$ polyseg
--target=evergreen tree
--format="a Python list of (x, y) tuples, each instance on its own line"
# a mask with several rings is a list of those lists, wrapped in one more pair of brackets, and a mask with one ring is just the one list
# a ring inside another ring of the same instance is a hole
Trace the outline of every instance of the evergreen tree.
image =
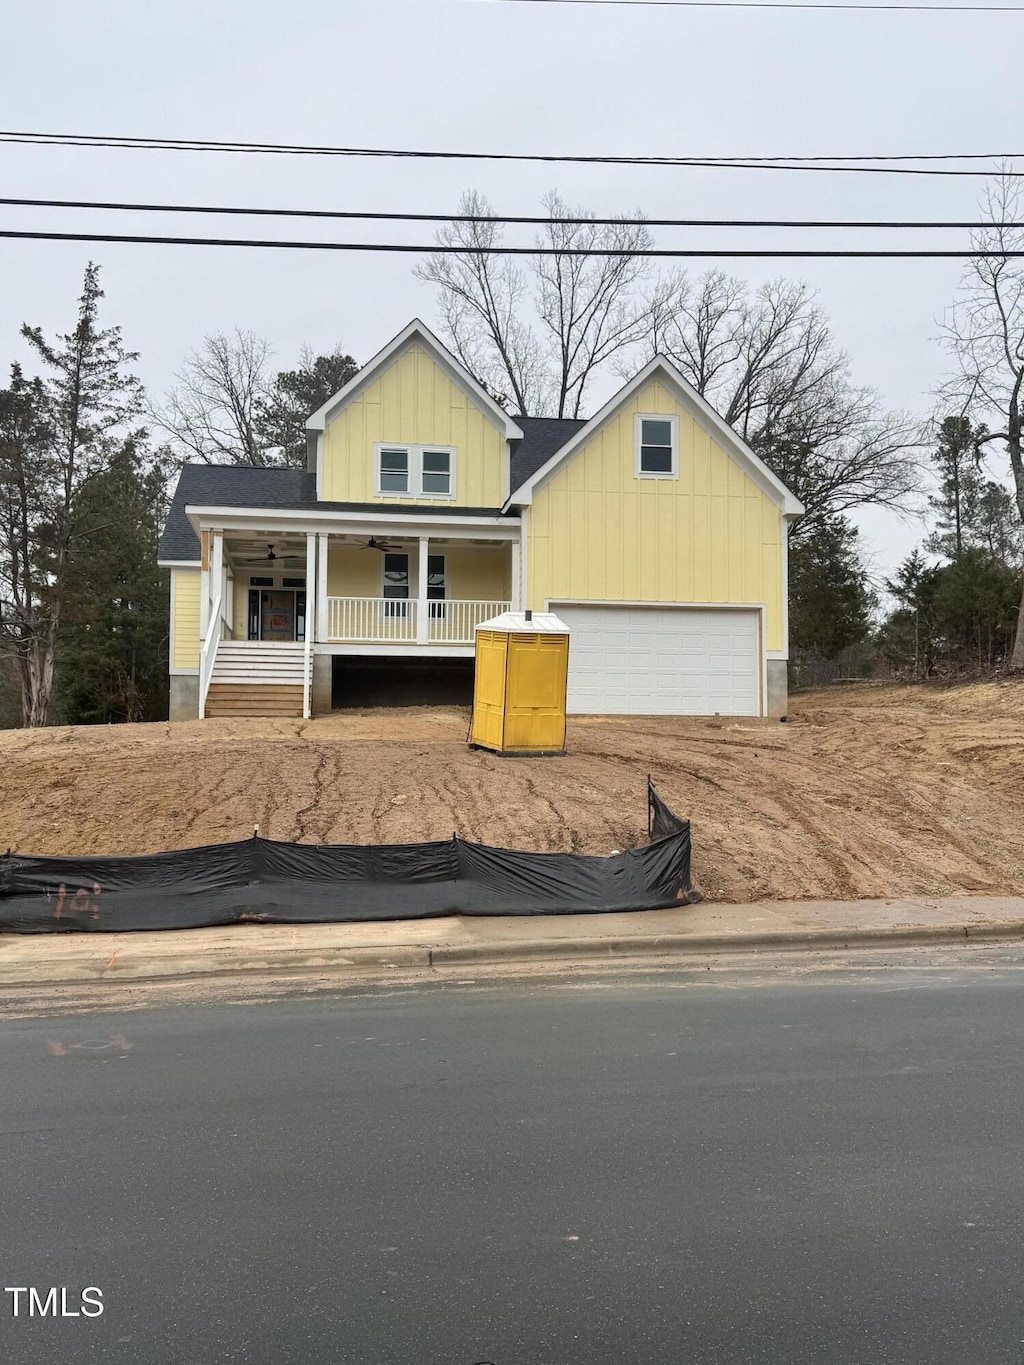
[(51, 344), (37, 327), (22, 326), (22, 335), (45, 366), (45, 377), (30, 384), (16, 372), (0, 403), (0, 602), (3, 635), (12, 645), (21, 681), (24, 724), (31, 726), (47, 725), (51, 714), (54, 667), (69, 580), (69, 563), (75, 536), (74, 507), (88, 485), (120, 460), (133, 458), (139, 436), (132, 426), (142, 409), (142, 387), (126, 369), (137, 357), (123, 348), (119, 328), (101, 329), (98, 324), (99, 270), (91, 262), (86, 269), (75, 328)]
[(929, 498), (929, 505), (936, 514), (936, 527), (924, 544), (927, 551), (952, 561), (959, 557), (965, 546), (972, 543), (972, 532), (977, 522), (979, 503), (984, 485), (977, 458), (977, 441), (985, 435), (983, 427), (975, 428), (965, 415), (948, 417), (940, 424), (937, 443), (932, 457), (940, 482), (939, 493)]
[(259, 399), (256, 408), (256, 426), (264, 448), (279, 450), (282, 463), (304, 468), (306, 464), (306, 439), (305, 424), (308, 417), (330, 399), (354, 377), (359, 367), (353, 358), (338, 349), (326, 355), (316, 355), (306, 347), (301, 354), (299, 368), (278, 373), (268, 395)]
[(867, 636), (873, 600), (859, 553), (857, 529), (843, 516), (816, 519), (792, 547), (789, 564), (790, 604), (790, 639), (795, 650), (811, 652), (829, 659), (835, 658), (846, 648), (863, 640)]
[(967, 547), (953, 563), (939, 570), (933, 605), (936, 637), (950, 664), (985, 669), (1003, 661), (1012, 647), (1021, 588), (1020, 575), (980, 547)]
[(165, 478), (160, 464), (134, 451), (82, 487), (73, 508), (76, 531), (68, 560), (69, 580), (64, 602), (64, 618), (57, 656), (56, 703), (62, 720), (69, 724), (154, 720), (166, 718), (169, 620), (167, 571), (157, 568), (157, 540), (165, 509)]
[(898, 567), (895, 578), (886, 581), (886, 586), (898, 605), (879, 633), (879, 646), (890, 662), (900, 665), (912, 664), (914, 677), (928, 676), (933, 671), (936, 654), (936, 599), (942, 574), (941, 567), (928, 565), (917, 549)]

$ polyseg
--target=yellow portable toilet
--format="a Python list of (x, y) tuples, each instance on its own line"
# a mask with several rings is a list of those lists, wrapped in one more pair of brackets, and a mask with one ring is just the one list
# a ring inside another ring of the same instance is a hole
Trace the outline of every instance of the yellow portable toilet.
[(474, 700), (470, 745), (506, 755), (555, 755), (565, 753), (567, 675), (569, 628), (553, 614), (511, 611), (477, 625)]

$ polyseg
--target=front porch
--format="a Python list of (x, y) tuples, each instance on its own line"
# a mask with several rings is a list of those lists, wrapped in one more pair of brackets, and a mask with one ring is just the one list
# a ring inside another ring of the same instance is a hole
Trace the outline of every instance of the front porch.
[(212, 528), (201, 532), (201, 546), (199, 714), (312, 714), (330, 707), (331, 658), (340, 655), (375, 656), (380, 659), (473, 658), (476, 625), (509, 609), (521, 597), (519, 527), (512, 522), (498, 537), (460, 526), (444, 528), (444, 533), (412, 535), (403, 527), (391, 535), (382, 530), (329, 532)]

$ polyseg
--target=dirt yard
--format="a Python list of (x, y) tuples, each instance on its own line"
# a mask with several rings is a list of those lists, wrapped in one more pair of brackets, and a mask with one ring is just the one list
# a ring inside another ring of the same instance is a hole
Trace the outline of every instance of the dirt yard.
[(453, 831), (472, 839), (518, 848), (608, 853), (646, 838), (645, 778), (650, 771), (668, 803), (693, 822), (695, 883), (708, 899), (731, 900), (1024, 893), (1024, 684), (1002, 683), (947, 689), (856, 686), (795, 697), (789, 722), (667, 719), (585, 719), (570, 723), (567, 757), (513, 761), (466, 748), (468, 712), (455, 707), (350, 712), (311, 722), (227, 720), (158, 725), (0, 732), (0, 844), (35, 853), (135, 853), (243, 838), (258, 824), (267, 837), (316, 842), (396, 842), (447, 837)]

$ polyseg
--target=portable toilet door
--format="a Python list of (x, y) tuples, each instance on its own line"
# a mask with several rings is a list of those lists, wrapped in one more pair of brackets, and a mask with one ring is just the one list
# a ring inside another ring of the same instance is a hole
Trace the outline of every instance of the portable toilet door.
[(473, 718), (470, 737), (470, 747), (485, 748), (504, 755), (556, 755), (565, 753), (567, 679), (569, 628), (552, 613), (509, 612), (477, 626)]

